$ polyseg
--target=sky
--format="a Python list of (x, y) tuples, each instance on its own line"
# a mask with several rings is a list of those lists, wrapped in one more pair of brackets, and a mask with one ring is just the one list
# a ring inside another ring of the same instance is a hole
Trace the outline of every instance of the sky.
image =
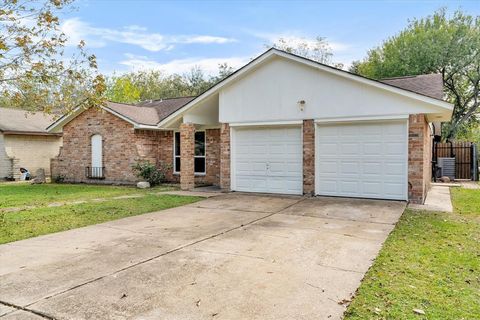
[(472, 15), (480, 15), (480, 1), (196, 1), (125, 1), (77, 0), (72, 8), (61, 14), (61, 29), (70, 39), (68, 44), (73, 48), (81, 40), (85, 41), (88, 52), (97, 56), (100, 71), (108, 75), (117, 74), (135, 70), (158, 69), (170, 74), (187, 72), (194, 67), (199, 67), (209, 74), (216, 74), (219, 63), (225, 63), (234, 68), (239, 68), (266, 50), (267, 46), (281, 37), (295, 43), (301, 40), (312, 41), (318, 36), (325, 37), (333, 51), (333, 61), (344, 64), (346, 69), (355, 60), (364, 58), (368, 50), (381, 44), (383, 40), (396, 34), (408, 24), (409, 19), (425, 17), (444, 6), (450, 14), (459, 8)]

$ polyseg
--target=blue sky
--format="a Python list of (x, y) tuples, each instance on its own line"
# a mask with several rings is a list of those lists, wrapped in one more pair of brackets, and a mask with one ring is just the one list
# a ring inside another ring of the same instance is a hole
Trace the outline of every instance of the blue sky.
[(72, 46), (81, 39), (85, 40), (89, 51), (97, 55), (100, 69), (106, 74), (119, 73), (140, 69), (159, 69), (169, 73), (184, 73), (194, 66), (199, 66), (208, 73), (214, 73), (219, 63), (225, 62), (234, 67), (239, 67), (265, 50), (265, 45), (281, 37), (296, 41), (300, 38), (310, 40), (318, 36), (326, 37), (333, 50), (335, 62), (341, 62), (348, 66), (354, 60), (364, 57), (368, 49), (378, 45), (385, 39), (401, 30), (411, 18), (427, 16), (443, 6), (450, 12), (460, 8), (471, 14), (480, 15), (480, 1), (171, 1), (115, 1), (81, 0), (75, 3), (76, 8), (62, 15), (62, 30), (70, 37)]

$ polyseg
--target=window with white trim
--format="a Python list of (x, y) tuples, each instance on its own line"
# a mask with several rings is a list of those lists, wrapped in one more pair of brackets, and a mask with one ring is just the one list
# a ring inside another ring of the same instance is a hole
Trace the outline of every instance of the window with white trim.
[[(195, 131), (195, 139), (194, 162), (194, 170), (195, 174), (206, 174), (206, 154), (205, 145), (206, 137), (204, 131)], [(174, 139), (174, 173), (180, 173), (181, 169), (181, 164), (180, 141), (180, 132), (175, 132)]]

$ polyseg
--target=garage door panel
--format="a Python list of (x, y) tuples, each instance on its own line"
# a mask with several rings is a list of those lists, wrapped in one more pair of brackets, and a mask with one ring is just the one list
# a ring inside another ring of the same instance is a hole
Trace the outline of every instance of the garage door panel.
[(316, 194), (323, 195), (378, 198), (405, 200), (407, 187), (406, 183), (407, 145), (407, 121), (387, 121), (386, 122), (321, 125), (317, 126), (316, 187)]
[[(232, 174), (234, 175), (233, 189), (239, 191), (256, 192), (302, 194), (303, 190), (303, 161), (302, 132), (300, 127), (276, 127), (274, 128), (241, 128), (235, 129), (233, 141), (235, 145), (233, 148), (234, 152), (232, 159), (234, 162)], [(250, 165), (253, 169), (247, 170), (246, 165)]]

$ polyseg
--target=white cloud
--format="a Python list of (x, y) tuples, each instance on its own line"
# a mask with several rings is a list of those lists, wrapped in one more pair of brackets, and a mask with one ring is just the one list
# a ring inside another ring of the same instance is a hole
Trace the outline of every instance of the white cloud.
[[(298, 45), (302, 43), (307, 43), (308, 46), (313, 47), (316, 42), (316, 37), (311, 37), (305, 36), (298, 33), (293, 32), (277, 33), (271, 33), (251, 32), (256, 37), (262, 39), (267, 42), (266, 45), (272, 44), (276, 42), (281, 38), (285, 40), (289, 43), (293, 45)], [(326, 42), (327, 42), (334, 53), (347, 51), (352, 47), (348, 44), (329, 40), (329, 38), (326, 38)]]
[(206, 35), (164, 35), (157, 33), (149, 33), (145, 27), (134, 25), (126, 26), (119, 29), (101, 28), (95, 27), (77, 18), (72, 18), (67, 20), (62, 24), (61, 29), (69, 38), (69, 45), (77, 45), (81, 40), (85, 40), (88, 46), (93, 47), (103, 47), (109, 42), (115, 42), (128, 44), (138, 46), (148, 51), (155, 52), (172, 49), (177, 44), (191, 44), (195, 43), (206, 44), (214, 43), (221, 44), (237, 41), (235, 39), (223, 37)]
[(212, 75), (217, 73), (219, 64), (226, 63), (232, 68), (236, 69), (246, 64), (251, 59), (248, 57), (239, 57), (217, 58), (199, 58), (177, 59), (164, 63), (159, 62), (148, 58), (149, 57), (130, 54), (125, 54), (126, 59), (119, 63), (128, 67), (132, 70), (146, 70), (150, 69), (161, 70), (169, 74), (178, 73), (180, 74), (188, 72), (194, 67), (198, 67), (208, 75)]

